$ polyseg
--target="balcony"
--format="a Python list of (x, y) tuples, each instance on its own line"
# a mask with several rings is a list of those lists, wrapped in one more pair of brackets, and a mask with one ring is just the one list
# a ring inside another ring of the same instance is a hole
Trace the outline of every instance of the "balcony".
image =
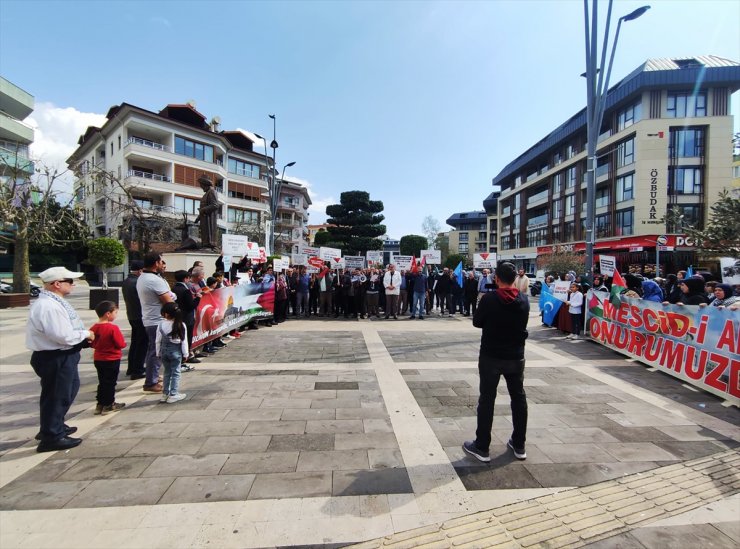
[(126, 177), (134, 177), (146, 179), (150, 179), (156, 181), (166, 182), (170, 183), (171, 179), (169, 176), (157, 174), (136, 170), (129, 170)]
[(130, 137), (126, 142), (126, 146), (133, 145), (131, 144), (138, 145), (160, 151), (169, 153), (173, 152), (171, 148), (165, 145), (148, 140), (143, 139), (135, 137)]
[(549, 193), (547, 189), (532, 196), (527, 199), (527, 208), (528, 208), (545, 203), (548, 199)]
[(23, 173), (28, 174), (33, 174), (35, 169), (33, 161), (31, 161), (21, 153), (17, 154), (13, 151), (0, 147), (0, 171), (10, 171), (17, 170), (19, 175)]

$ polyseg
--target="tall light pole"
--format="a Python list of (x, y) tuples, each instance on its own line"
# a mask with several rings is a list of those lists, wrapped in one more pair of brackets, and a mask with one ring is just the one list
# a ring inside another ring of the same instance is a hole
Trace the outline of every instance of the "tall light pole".
[(272, 203), (271, 208), (274, 213), (273, 215), (271, 237), (271, 249), (273, 254), (275, 253), (274, 246), (274, 227), (276, 220), (280, 194), (282, 187), (286, 168), (294, 166), (297, 162), (293, 161), (284, 165), (282, 172), (282, 174), (275, 184), (274, 189), (275, 189), (271, 198)]
[(610, 76), (622, 21), (630, 21), (638, 18), (648, 10), (651, 6), (643, 6), (626, 15), (619, 18), (608, 64), (605, 72), (606, 54), (608, 47), (609, 32), (613, 0), (609, 0), (605, 31), (602, 46), (600, 65), (597, 69), (598, 16), (597, 12), (598, 0), (592, 0), (591, 21), (589, 25), (589, 11), (588, 0), (584, 0), (585, 41), (586, 57), (587, 101), (587, 178), (586, 248), (586, 270), (589, 277), (593, 277), (595, 233), (594, 229), (595, 219), (595, 190), (596, 146), (603, 118)]

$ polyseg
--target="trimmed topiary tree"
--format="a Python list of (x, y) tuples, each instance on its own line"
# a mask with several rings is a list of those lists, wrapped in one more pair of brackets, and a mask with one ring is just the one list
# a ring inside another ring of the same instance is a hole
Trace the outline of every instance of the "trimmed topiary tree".
[(120, 241), (107, 237), (101, 237), (92, 240), (87, 244), (88, 250), (88, 263), (102, 270), (103, 276), (103, 289), (108, 289), (108, 280), (107, 275), (109, 269), (123, 264), (126, 258), (127, 250)]

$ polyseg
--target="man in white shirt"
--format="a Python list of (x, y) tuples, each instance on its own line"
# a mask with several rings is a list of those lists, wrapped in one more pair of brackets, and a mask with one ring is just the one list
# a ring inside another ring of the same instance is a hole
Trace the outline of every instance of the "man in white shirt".
[(391, 312), (394, 319), (397, 319), (399, 295), (400, 295), (401, 277), (400, 273), (396, 272), (394, 264), (390, 264), (387, 271), (384, 276), (383, 282), (385, 290), (386, 299), (385, 312), (385, 319), (388, 319)]
[(149, 393), (162, 393), (162, 385), (159, 381), (160, 360), (156, 355), (156, 331), (161, 318), (161, 308), (163, 304), (174, 301), (174, 296), (168, 284), (160, 275), (163, 268), (163, 261), (159, 253), (153, 252), (147, 254), (144, 258), (144, 269), (137, 282), (137, 289), (142, 309), (142, 321), (148, 337), (148, 344), (146, 360), (146, 376), (143, 391)]
[(41, 380), (40, 411), (40, 432), (37, 437), (40, 441), (36, 452), (46, 452), (73, 448), (81, 443), (83, 439), (70, 437), (78, 428), (65, 425), (64, 419), (79, 390), (80, 384), (78, 368), (81, 348), (88, 346), (90, 341), (94, 340), (94, 334), (85, 328), (78, 314), (64, 298), (71, 293), (75, 279), (81, 277), (83, 273), (70, 271), (63, 267), (54, 267), (43, 271), (39, 276), (45, 285), (38, 298), (32, 305), (26, 331), (26, 347), (32, 351), (31, 365)]
[(529, 291), (530, 280), (525, 273), (525, 269), (519, 269), (517, 277), (515, 279), (513, 286), (518, 289), (519, 292), (525, 295), (527, 295)]

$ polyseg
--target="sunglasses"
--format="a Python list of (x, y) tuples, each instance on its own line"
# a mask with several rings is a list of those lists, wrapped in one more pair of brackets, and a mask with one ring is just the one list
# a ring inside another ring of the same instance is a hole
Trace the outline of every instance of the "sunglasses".
[(63, 280), (59, 280), (59, 282), (67, 283), (71, 285), (74, 285), (74, 279), (61, 279)]

